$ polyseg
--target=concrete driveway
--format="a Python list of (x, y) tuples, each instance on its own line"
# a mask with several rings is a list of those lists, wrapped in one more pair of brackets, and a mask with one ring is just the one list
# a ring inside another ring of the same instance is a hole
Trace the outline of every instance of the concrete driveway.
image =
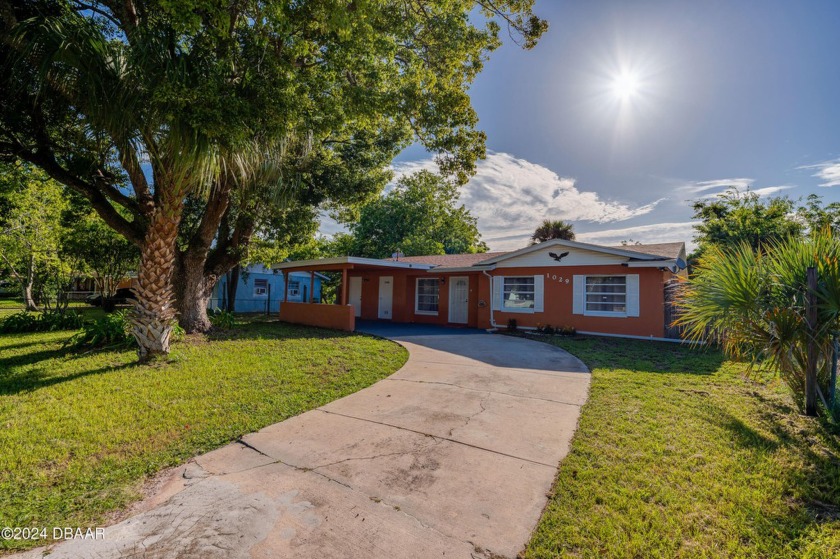
[[(106, 530), (104, 540), (68, 541), (53, 548), (49, 558), (114, 557), (173, 558), (430, 558), (513, 558), (524, 547), (539, 518), (560, 461), (565, 456), (590, 384), (587, 368), (573, 356), (548, 344), (470, 330), (396, 326), (390, 329), (374, 324), (365, 328), (393, 338), (410, 350), (410, 359), (400, 371), (362, 391), (247, 436), (240, 441), (196, 458), (184, 467), (178, 468), (156, 493), (141, 505), (140, 513)], [(26, 557), (41, 557), (42, 549), (26, 553)]]

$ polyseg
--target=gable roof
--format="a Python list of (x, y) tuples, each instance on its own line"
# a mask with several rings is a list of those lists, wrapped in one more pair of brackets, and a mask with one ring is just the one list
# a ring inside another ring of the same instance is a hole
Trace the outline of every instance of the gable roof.
[(501, 261), (542, 249), (554, 246), (562, 246), (625, 257), (633, 261), (648, 261), (671, 260), (684, 257), (685, 244), (681, 242), (664, 243), (641, 245), (605, 246), (566, 240), (556, 239), (508, 252), (494, 252), (466, 254), (427, 255), (382, 259), (388, 262), (403, 262), (428, 265), (433, 268), (457, 269), (489, 266)]
[(622, 249), (626, 251), (642, 253), (668, 259), (684, 258), (685, 242), (672, 242), (670, 243), (644, 244), (634, 245), (624, 245), (610, 248)]

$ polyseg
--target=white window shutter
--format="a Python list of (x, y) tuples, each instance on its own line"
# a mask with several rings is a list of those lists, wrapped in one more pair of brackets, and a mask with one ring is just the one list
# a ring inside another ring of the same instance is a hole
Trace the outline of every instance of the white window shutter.
[(535, 300), (534, 311), (539, 313), (544, 312), (544, 275), (534, 275), (534, 284)]
[(585, 306), (585, 290), (586, 276), (582, 275), (573, 275), (573, 314), (584, 314)]
[(500, 310), (501, 306), (502, 299), (502, 295), (503, 277), (492, 277), (492, 287), (491, 306), (492, 310)]
[(640, 313), (639, 282), (639, 275), (626, 275), (626, 313), (628, 317), (638, 317)]

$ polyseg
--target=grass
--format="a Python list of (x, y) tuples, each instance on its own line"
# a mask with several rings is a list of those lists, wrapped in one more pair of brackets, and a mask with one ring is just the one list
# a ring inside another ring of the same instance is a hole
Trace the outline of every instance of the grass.
[[(96, 307), (88, 304), (82, 301), (70, 301), (68, 307), (68, 309), (81, 314), (86, 319), (93, 320), (103, 317), (107, 314), (101, 307)], [(21, 298), (8, 298), (6, 299), (0, 299), (0, 321), (7, 316), (26, 310)], [(120, 305), (119, 308), (130, 308), (130, 305)]]
[[(95, 526), (139, 497), (144, 478), (272, 423), (301, 413), (358, 390), (394, 372), (407, 359), (406, 351), (394, 343), (369, 337), (268, 322), (250, 322), (223, 334), (190, 337), (174, 346), (168, 359), (153, 366), (137, 366), (134, 351), (109, 351), (76, 356), (60, 348), (72, 332), (44, 333), (0, 336), (0, 526)], [(30, 546), (35, 543), (0, 541), (0, 549)]]
[(800, 415), (780, 383), (744, 377), (745, 366), (725, 361), (718, 352), (671, 344), (602, 338), (553, 338), (550, 342), (580, 357), (593, 370), (590, 397), (582, 412), (569, 456), (562, 462), (549, 502), (524, 554), (526, 559), (557, 557), (814, 557), (840, 557), (840, 443), (835, 429), (820, 421)]

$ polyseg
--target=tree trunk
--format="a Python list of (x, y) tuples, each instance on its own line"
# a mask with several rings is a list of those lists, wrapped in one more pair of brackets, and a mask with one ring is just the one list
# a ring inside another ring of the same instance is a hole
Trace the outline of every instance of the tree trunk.
[(33, 290), (33, 283), (30, 278), (23, 284), (23, 295), (25, 307), (26, 311), (37, 311), (38, 309), (34, 299)]
[(207, 312), (209, 301), (218, 278), (214, 275), (206, 274), (204, 269), (205, 259), (202, 255), (196, 255), (188, 253), (179, 259), (179, 269), (177, 279), (174, 283), (178, 303), (179, 315), (179, 323), (187, 333), (199, 333), (209, 331), (212, 326), (209, 320)]
[(175, 317), (172, 285), (171, 281), (176, 259), (176, 240), (183, 207), (182, 196), (165, 191), (161, 204), (152, 217), (144, 240), (142, 244), (137, 286), (135, 289), (136, 299), (130, 319), (132, 326), (132, 333), (138, 343), (138, 353), (140, 362), (146, 362), (169, 352), (173, 321)]
[(812, 416), (817, 416), (817, 369), (818, 351), (816, 339), (818, 313), (817, 304), (817, 273), (816, 268), (810, 266), (807, 270), (807, 279), (808, 287), (806, 316), (809, 328), (809, 340), (807, 350), (807, 359), (805, 379), (805, 415)]
[(241, 267), (238, 263), (228, 274), (227, 293), (227, 310), (230, 312), (235, 312), (235, 302), (240, 274)]

